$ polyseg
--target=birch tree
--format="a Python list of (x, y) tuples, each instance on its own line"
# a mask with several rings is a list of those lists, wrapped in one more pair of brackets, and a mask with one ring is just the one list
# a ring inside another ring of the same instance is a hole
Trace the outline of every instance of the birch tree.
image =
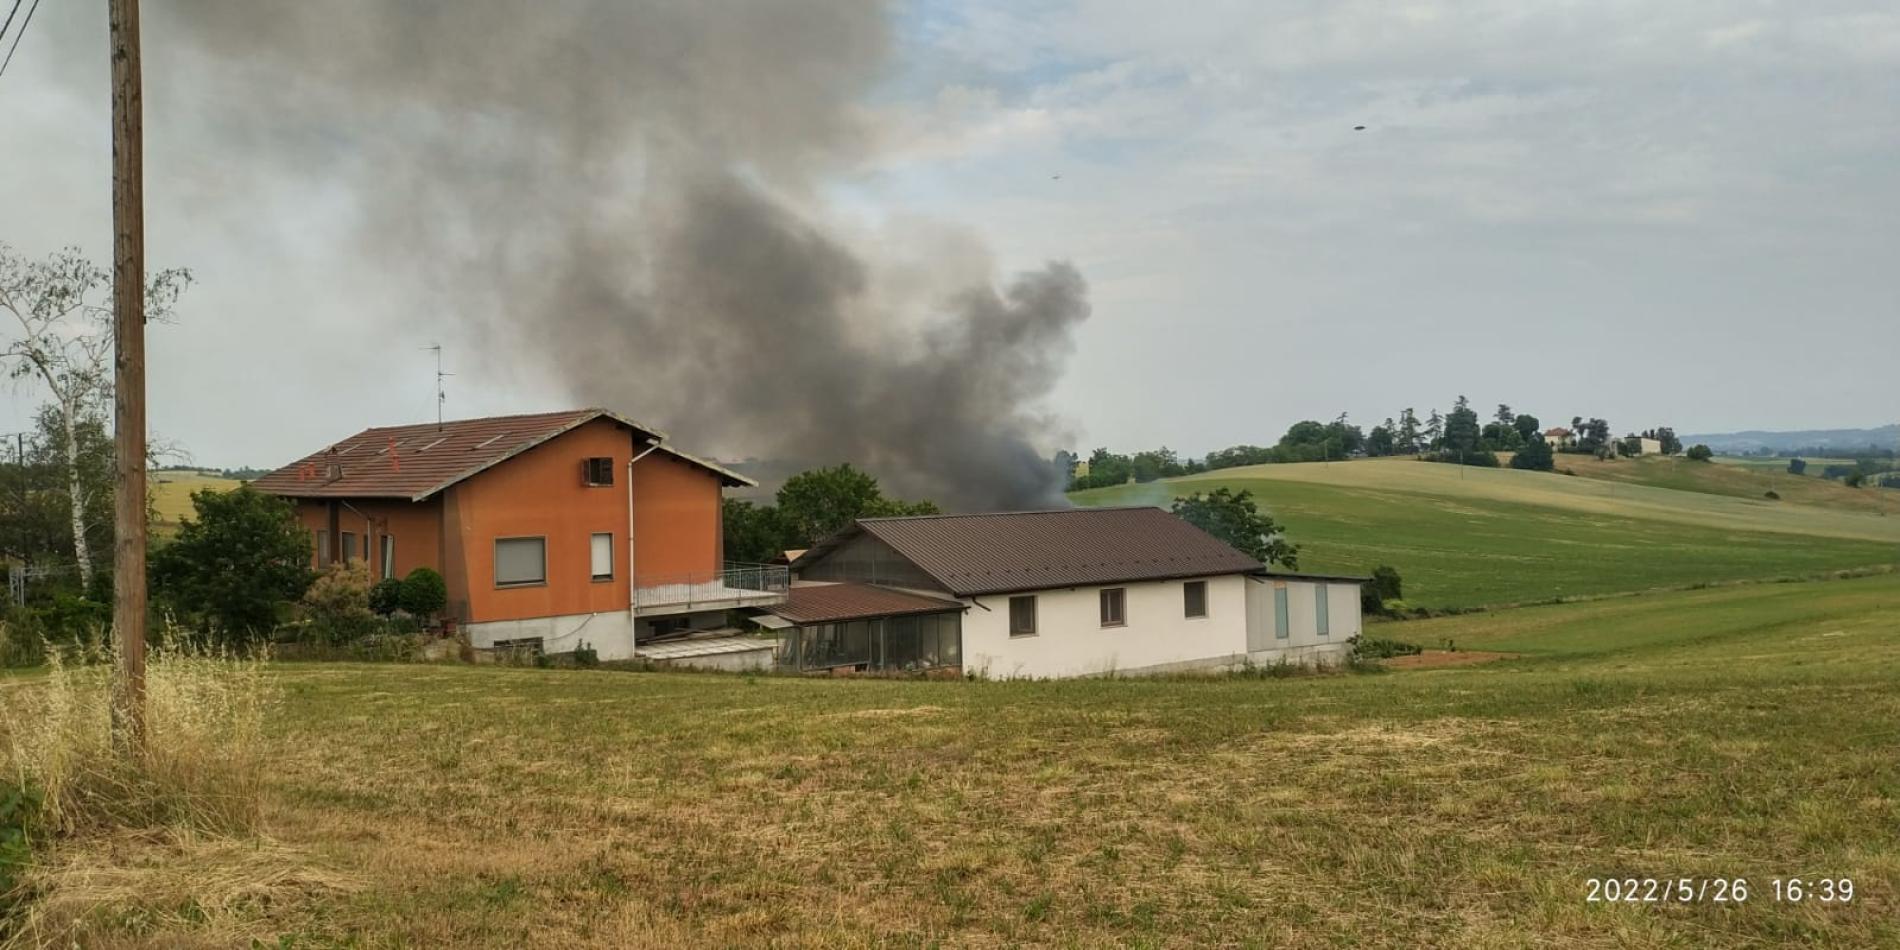
[[(44, 260), (29, 259), (0, 242), (0, 342), (0, 365), (12, 380), (29, 382), (45, 390), (55, 415), (73, 539), (73, 552), (82, 583), (90, 587), (95, 570), (85, 528), (97, 493), (88, 490), (81, 466), (80, 428), (89, 417), (104, 418), (111, 399), (113, 377), (112, 274), (85, 258), (76, 248), (61, 249)], [(171, 269), (152, 274), (145, 289), (145, 310), (148, 321), (168, 322), (178, 299), (192, 280), (189, 270)]]

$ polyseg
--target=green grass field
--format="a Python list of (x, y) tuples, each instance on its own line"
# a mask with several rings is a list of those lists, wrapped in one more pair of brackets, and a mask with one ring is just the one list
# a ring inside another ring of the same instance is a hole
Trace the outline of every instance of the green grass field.
[(1785, 459), (1778, 465), (1723, 464), (1719, 461), (1704, 463), (1677, 457), (1645, 457), (1604, 461), (1585, 459), (1572, 463), (1565, 459), (1561, 463), (1582, 477), (1762, 501), (1769, 490), (1777, 493), (1782, 504), (1888, 516), (1900, 516), (1900, 491), (1874, 487), (1850, 488), (1841, 482), (1820, 478), (1821, 464), (1816, 464), (1805, 476), (1787, 473)]
[[(1379, 632), (1525, 654), (1482, 667), (1288, 678), (1022, 683), (813, 680), (440, 666), (279, 665), (287, 697), (270, 738), (266, 844), (128, 839), (80, 862), (98, 895), (76, 945), (361, 947), (1038, 945), (1073, 946), (1633, 947), (1895, 946), (1900, 929), (1900, 576), (1657, 594), (1378, 627)], [(1591, 877), (1747, 879), (1748, 902), (1607, 905), (1587, 901)], [(1775, 902), (1772, 879), (1852, 878), (1852, 903)]]
[(1351, 462), (1271, 465), (1232, 469), (1156, 483), (1090, 490), (1072, 495), (1079, 504), (1166, 504), (1175, 496), (1222, 487), (1251, 490), (1300, 546), (1303, 569), (1363, 573), (1380, 564), (1393, 564), (1405, 578), (1407, 604), (1431, 607), (1496, 605), (1736, 580), (1806, 575), (1900, 562), (1900, 515), (1709, 493), (1611, 479), (1430, 464), (1405, 460), (1364, 460)]

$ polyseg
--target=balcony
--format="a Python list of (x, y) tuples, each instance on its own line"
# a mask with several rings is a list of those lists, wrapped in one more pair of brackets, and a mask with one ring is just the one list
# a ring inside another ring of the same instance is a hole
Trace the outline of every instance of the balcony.
[(635, 615), (649, 616), (772, 605), (785, 602), (789, 586), (788, 567), (782, 566), (728, 563), (723, 571), (682, 575), (661, 576), (641, 575), (632, 598)]

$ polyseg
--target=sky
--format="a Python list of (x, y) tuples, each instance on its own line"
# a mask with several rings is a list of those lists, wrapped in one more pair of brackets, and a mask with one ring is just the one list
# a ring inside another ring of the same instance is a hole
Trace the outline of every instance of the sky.
[[(1089, 311), (1035, 406), (1043, 450), (1169, 446), (1191, 455), (1238, 443), (1270, 444), (1294, 421), (1347, 414), (1367, 427), (1410, 406), (1423, 415), (1465, 394), (1486, 415), (1501, 401), (1553, 423), (1603, 415), (1620, 431), (1672, 425), (1678, 432), (1872, 426), (1900, 419), (1893, 384), (1900, 316), (1900, 10), (1883, 3), (1195, 2), (1159, 15), (1151, 2), (898, 3), (882, 13), (890, 50), (852, 107), (867, 133), (799, 199), (849, 242), (925, 232), (972, 249), (997, 285), (1053, 261), (1069, 261), (1087, 281)], [(273, 467), (366, 426), (430, 419), (435, 409), (432, 343), (443, 346), (450, 417), (561, 408), (571, 388), (475, 325), (433, 271), (386, 242), (365, 241), (362, 182), (386, 156), (383, 126), (327, 123), (298, 141), (307, 162), (258, 162), (250, 111), (218, 108), (246, 94), (179, 34), (192, 28), (155, 4), (146, 13), (148, 263), (197, 273), (175, 322), (150, 332), (151, 425), (202, 465)], [(104, 4), (45, 3), (0, 82), (0, 240), (34, 257), (71, 243), (105, 262), (111, 245)], [(19, 382), (0, 392), (0, 430), (23, 429), (41, 393)], [(680, 445), (740, 457), (745, 448), (673, 430)], [(258, 72), (251, 81), (295, 87), (304, 78)]]

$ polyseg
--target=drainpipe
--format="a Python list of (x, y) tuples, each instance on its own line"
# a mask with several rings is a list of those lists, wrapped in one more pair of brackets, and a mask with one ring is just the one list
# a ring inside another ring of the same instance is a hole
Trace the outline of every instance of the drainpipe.
[(637, 650), (637, 585), (634, 528), (633, 465), (660, 447), (660, 441), (655, 441), (652, 445), (631, 458), (627, 467), (628, 551), (626, 572), (629, 584), (629, 623), (630, 649)]

